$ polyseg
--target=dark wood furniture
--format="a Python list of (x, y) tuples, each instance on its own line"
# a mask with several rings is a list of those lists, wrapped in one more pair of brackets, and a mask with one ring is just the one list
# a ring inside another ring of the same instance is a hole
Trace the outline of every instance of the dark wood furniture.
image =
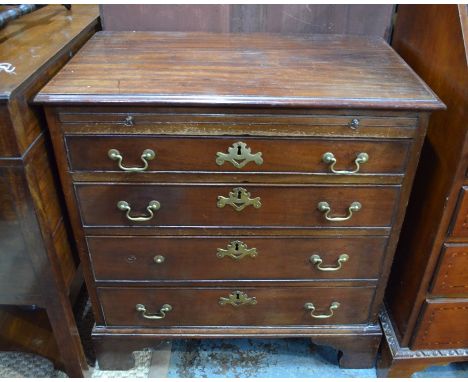
[[(98, 10), (96, 6), (74, 6), (70, 12), (62, 6), (49, 6), (9, 23), (0, 33), (0, 130), (0, 298), (1, 350), (19, 350), (36, 352), (51, 359), (64, 367), (69, 376), (83, 376), (82, 370), (87, 367), (74, 319), (70, 299), (83, 283), (83, 278), (78, 269), (78, 256), (70, 244), (63, 202), (43, 115), (40, 108), (31, 106), (30, 102), (34, 96), (69, 59), (95, 32), (98, 26)], [(49, 325), (42, 312), (32, 313), (23, 308), (13, 307), (33, 305), (46, 309)]]
[(198, 32), (308, 34), (344, 34), (378, 36), (382, 37), (389, 41), (392, 29), (392, 21), (395, 5), (391, 4), (103, 4), (99, 6), (104, 31), (147, 31)]
[(468, 143), (467, 46), (466, 38), (468, 29), (466, 5), (403, 5), (399, 8), (393, 43), (394, 48), (437, 93), (447, 106), (447, 111), (436, 112), (431, 119), (404, 225), (386, 295), (387, 311), (381, 314), (386, 339), (382, 344), (382, 355), (378, 365), (379, 376), (409, 376), (414, 372), (433, 364), (444, 364), (455, 361), (468, 360), (468, 241), (467, 221), (468, 209), (467, 187)]
[(97, 322), (93, 332), (100, 368), (123, 368), (132, 366), (131, 351), (165, 338), (260, 337), (304, 336), (340, 349), (342, 367), (372, 367), (381, 337), (377, 317), (430, 111), (444, 106), (381, 38), (310, 36), (238, 35), (174, 33), (98, 32), (35, 98), (44, 104), (70, 213)]

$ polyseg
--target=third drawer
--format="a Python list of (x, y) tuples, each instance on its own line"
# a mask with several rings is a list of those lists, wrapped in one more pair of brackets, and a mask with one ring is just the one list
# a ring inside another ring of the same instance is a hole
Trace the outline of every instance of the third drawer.
[(302, 238), (280, 237), (261, 238), (255, 237), (131, 237), (88, 237), (87, 240), (95, 276), (98, 281), (112, 280), (143, 281), (147, 282), (165, 280), (177, 281), (212, 280), (325, 279), (375, 279), (379, 277), (380, 268), (387, 241), (385, 237)]

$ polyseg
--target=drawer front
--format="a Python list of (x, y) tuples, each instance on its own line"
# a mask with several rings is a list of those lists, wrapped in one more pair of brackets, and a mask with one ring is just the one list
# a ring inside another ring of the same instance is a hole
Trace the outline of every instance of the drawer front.
[[(103, 308), (106, 324), (113, 326), (193, 326), (202, 325), (206, 326), (297, 325), (362, 324), (367, 321), (374, 289), (369, 287), (350, 288), (288, 287), (265, 287), (263, 288), (137, 288), (98, 288), (98, 294)], [(153, 317), (161, 317), (160, 309), (166, 304), (170, 305), (171, 310), (163, 313), (166, 317), (157, 319), (145, 318), (143, 314)], [(137, 304), (144, 306), (145, 311), (137, 311)], [(315, 319), (312, 314), (320, 317)]]
[[(374, 187), (364, 186), (260, 186), (248, 185), (241, 189), (236, 185), (119, 185), (75, 184), (84, 226), (171, 226), (200, 227), (205, 226), (228, 227), (327, 227), (351, 226), (390, 227), (399, 190), (399, 186)], [(348, 218), (342, 221), (328, 221), (325, 216), (331, 219)], [(133, 221), (140, 217), (145, 221)]]
[(468, 297), (468, 245), (452, 245), (446, 244), (444, 247), (437, 271), (435, 275), (431, 292), (435, 295), (452, 296), (464, 296)]
[(452, 232), (452, 236), (459, 237), (468, 238), (468, 198), (467, 193), (468, 187), (463, 187), (461, 191), (460, 199), (455, 214)]
[[(244, 137), (197, 137), (183, 138), (159, 136), (70, 136), (66, 138), (69, 156), (70, 166), (73, 171), (128, 171), (135, 168), (145, 168), (145, 163), (140, 159), (145, 150), (152, 150), (155, 154), (154, 159), (150, 159), (147, 167), (144, 172), (190, 171), (220, 172), (276, 172), (329, 173), (346, 171), (367, 174), (403, 174), (406, 162), (409, 142), (400, 140), (391, 141), (311, 139), (271, 139)], [(119, 167), (119, 158), (109, 158), (109, 150), (118, 150), (122, 159)], [(334, 159), (323, 159), (324, 153), (333, 153)]]
[(134, 281), (179, 280), (246, 280), (293, 279), (377, 279), (387, 239), (382, 237), (328, 239), (324, 238), (306, 239), (301, 238), (211, 237), (196, 238), (190, 237), (158, 238), (136, 237), (88, 237), (87, 241), (92, 260), (96, 280), (130, 280)]
[(293, 136), (327, 136), (344, 137), (411, 138), (415, 136), (417, 119), (416, 115), (402, 112), (387, 112), (377, 115), (362, 115), (356, 114), (344, 115), (338, 111), (330, 113), (305, 114), (298, 110), (291, 114), (277, 112), (273, 109), (256, 109), (254, 115), (251, 109), (239, 109), (231, 112), (224, 110), (222, 112), (205, 109), (170, 109), (128, 108), (124, 111), (121, 107), (109, 108), (87, 108), (70, 108), (59, 110), (58, 117), (64, 131), (70, 134), (166, 134), (185, 135), (189, 134), (198, 135), (223, 135), (227, 134), (236, 135)]
[(443, 300), (427, 300), (423, 308), (423, 312), (419, 326), (413, 341), (412, 349), (437, 349), (464, 348), (468, 347), (468, 299), (451, 300), (445, 299)]

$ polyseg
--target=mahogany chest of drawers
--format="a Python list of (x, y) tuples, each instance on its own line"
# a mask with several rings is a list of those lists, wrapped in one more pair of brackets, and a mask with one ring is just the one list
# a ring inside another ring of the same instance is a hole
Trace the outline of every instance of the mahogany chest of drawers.
[(101, 32), (38, 94), (37, 101), (44, 104), (76, 237), (97, 322), (93, 332), (100, 368), (131, 367), (131, 351), (165, 338), (196, 337), (274, 337), (305, 336), (340, 349), (342, 367), (372, 367), (381, 336), (377, 317), (430, 111), (444, 106), (383, 40), (357, 37), (246, 35), (187, 33)]

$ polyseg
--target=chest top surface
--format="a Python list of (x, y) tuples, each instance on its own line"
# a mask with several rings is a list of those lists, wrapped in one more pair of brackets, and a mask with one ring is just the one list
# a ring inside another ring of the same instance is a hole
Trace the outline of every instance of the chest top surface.
[(34, 78), (43, 66), (69, 46), (71, 41), (81, 33), (86, 28), (95, 23), (99, 15), (98, 7), (93, 5), (73, 5), (70, 12), (60, 5), (50, 5), (25, 16), (10, 22), (0, 31), (0, 63), (8, 63), (15, 68), (12, 74), (0, 69), (0, 100), (8, 100), (14, 91)]
[(442, 103), (397, 54), (380, 38), (329, 35), (293, 36), (258, 34), (232, 34), (153, 32), (98, 32), (84, 47), (38, 95), (36, 101), (55, 103), (109, 103), (233, 105), (370, 108), (409, 109), (436, 109), (442, 107)]

